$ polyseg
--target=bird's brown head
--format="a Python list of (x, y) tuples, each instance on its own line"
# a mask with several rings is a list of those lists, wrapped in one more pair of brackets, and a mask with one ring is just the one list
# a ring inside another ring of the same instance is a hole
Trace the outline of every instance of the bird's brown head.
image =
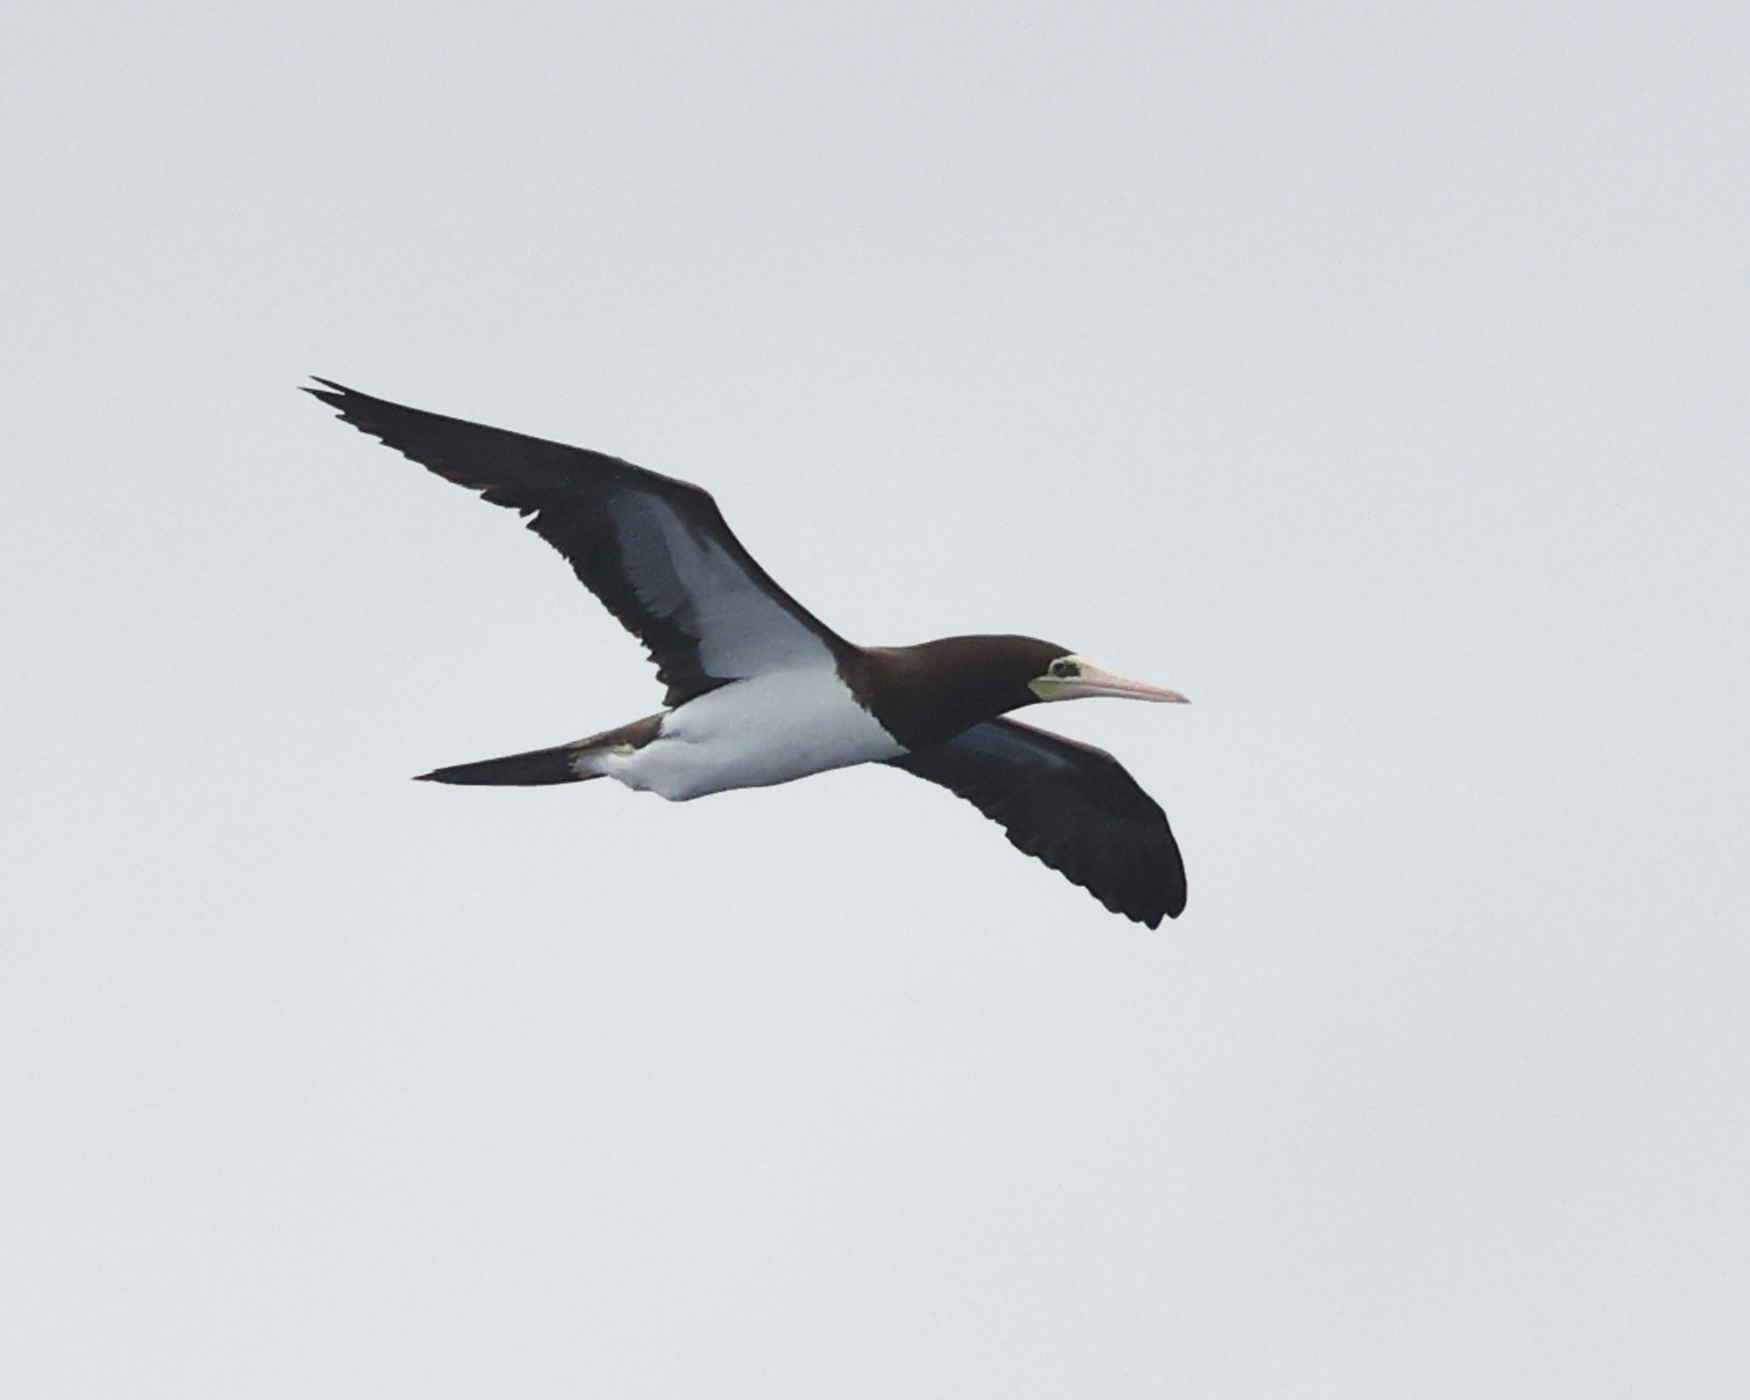
[(868, 677), (858, 691), (868, 693), (866, 702), (900, 742), (913, 749), (945, 740), (971, 726), (1024, 706), (1043, 702), (1101, 696), (1163, 702), (1186, 702), (1184, 695), (1118, 676), (1057, 644), (1019, 635), (957, 636), (906, 648), (870, 648), (864, 652)]

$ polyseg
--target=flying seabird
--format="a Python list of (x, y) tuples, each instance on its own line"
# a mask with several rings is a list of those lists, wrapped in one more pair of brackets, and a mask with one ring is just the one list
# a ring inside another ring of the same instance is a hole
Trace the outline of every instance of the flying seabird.
[(826, 627), (777, 585), (735, 538), (708, 492), (610, 456), (386, 402), (320, 378), (309, 393), (335, 408), (342, 419), (448, 480), (517, 510), (651, 655), (666, 690), (664, 712), (569, 744), (436, 770), (423, 779), (451, 784), (540, 785), (608, 777), (677, 802), (731, 789), (771, 785), (854, 764), (882, 762), (948, 788), (1004, 827), (1012, 843), (1089, 891), (1109, 909), (1153, 928), (1184, 909), (1187, 888), (1181, 856), (1164, 813), (1109, 753), (1002, 717), (1028, 704), (1096, 696), (1183, 703), (1185, 696), (1110, 673), (1065, 647), (1020, 635), (961, 636), (901, 648), (857, 647)]

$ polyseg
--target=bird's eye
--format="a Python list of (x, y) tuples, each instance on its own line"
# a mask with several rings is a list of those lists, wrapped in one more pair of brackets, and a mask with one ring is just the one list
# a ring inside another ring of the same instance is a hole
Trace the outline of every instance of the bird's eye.
[(1053, 662), (1049, 669), (1052, 676), (1060, 679), (1078, 677), (1082, 671), (1079, 664), (1071, 660), (1064, 659)]

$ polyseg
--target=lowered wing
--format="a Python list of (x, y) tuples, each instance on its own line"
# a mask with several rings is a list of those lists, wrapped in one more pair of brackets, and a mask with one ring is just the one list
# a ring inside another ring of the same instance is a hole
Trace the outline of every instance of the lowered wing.
[(951, 789), (1002, 826), (1013, 844), (1088, 890), (1110, 910), (1155, 928), (1164, 916), (1177, 917), (1186, 905), (1187, 887), (1181, 855), (1163, 810), (1107, 752), (1003, 718), (977, 724), (950, 740), (889, 761), (891, 765)]

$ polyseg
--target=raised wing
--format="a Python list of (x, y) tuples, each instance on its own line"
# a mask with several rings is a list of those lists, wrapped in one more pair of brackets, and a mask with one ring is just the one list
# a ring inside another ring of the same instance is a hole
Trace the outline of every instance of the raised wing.
[(1177, 917), (1186, 905), (1187, 887), (1181, 855), (1162, 809), (1107, 752), (1004, 718), (975, 725), (948, 741), (890, 761), (892, 765), (948, 788), (1003, 826), (1012, 843), (1088, 890), (1110, 910), (1155, 928), (1164, 916)]
[(736, 540), (709, 494), (696, 486), (646, 470), (614, 457), (394, 404), (318, 378), (323, 388), (305, 390), (337, 410), (341, 418), (446, 479), (481, 493), (486, 500), (532, 517), (527, 526), (563, 554), (579, 578), (647, 648), (667, 689), (666, 704), (674, 707), (729, 681), (789, 667), (833, 664), (853, 649), (782, 590)]

